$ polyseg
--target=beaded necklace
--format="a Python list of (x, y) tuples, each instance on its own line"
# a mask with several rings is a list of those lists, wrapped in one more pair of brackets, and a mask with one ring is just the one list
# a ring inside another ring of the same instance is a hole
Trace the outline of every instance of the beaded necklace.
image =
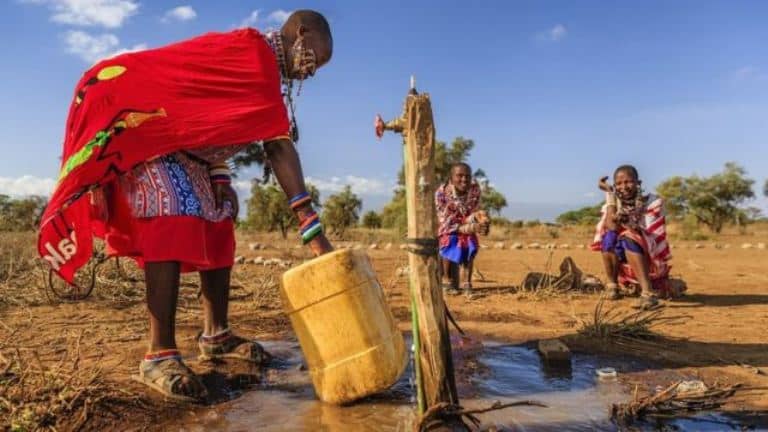
[(294, 143), (298, 142), (299, 138), (299, 134), (295, 114), (295, 104), (293, 98), (293, 80), (289, 78), (288, 71), (287, 62), (283, 43), (282, 36), (278, 31), (266, 33), (265, 39), (275, 54), (277, 59), (281, 75), (282, 93), (286, 105), (289, 109), (290, 115), (290, 130), (291, 138)]

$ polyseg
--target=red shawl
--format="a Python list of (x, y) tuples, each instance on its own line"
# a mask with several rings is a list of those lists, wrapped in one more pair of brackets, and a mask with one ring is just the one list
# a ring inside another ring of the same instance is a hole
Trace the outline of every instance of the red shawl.
[(222, 146), (262, 140), (286, 134), (289, 128), (287, 115), (281, 94), (280, 75), (274, 54), (262, 36), (254, 29), (241, 29), (226, 33), (211, 33), (161, 48), (122, 55), (100, 62), (85, 73), (77, 86), (67, 120), (61, 168), (58, 183), (42, 218), (38, 241), (39, 253), (61, 277), (72, 283), (76, 270), (88, 262), (91, 256), (94, 230), (98, 231), (98, 222), (86, 192), (111, 181), (137, 164), (155, 157), (180, 150), (206, 146)]

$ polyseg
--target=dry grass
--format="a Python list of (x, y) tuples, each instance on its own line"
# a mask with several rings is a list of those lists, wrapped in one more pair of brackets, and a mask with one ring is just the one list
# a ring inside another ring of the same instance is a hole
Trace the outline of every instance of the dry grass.
[(88, 424), (94, 424), (94, 416), (98, 416), (102, 422), (109, 417), (118, 419), (117, 409), (122, 411), (146, 407), (148, 402), (142, 397), (123, 390), (114, 382), (105, 380), (99, 361), (89, 362), (90, 366), (82, 366), (80, 348), (82, 333), (67, 340), (67, 347), (56, 361), (42, 361), (37, 351), (9, 346), (14, 334), (8, 335), (0, 345), (0, 429), (15, 431), (52, 430), (81, 430)]
[(596, 304), (592, 318), (592, 322), (582, 322), (582, 326), (579, 331), (581, 335), (609, 342), (615, 342), (644, 340), (646, 341), (658, 338), (658, 334), (653, 331), (653, 327), (662, 324), (678, 324), (686, 317), (682, 316), (663, 316), (663, 310), (658, 310), (629, 312), (616, 308), (605, 308), (605, 301), (602, 297)]

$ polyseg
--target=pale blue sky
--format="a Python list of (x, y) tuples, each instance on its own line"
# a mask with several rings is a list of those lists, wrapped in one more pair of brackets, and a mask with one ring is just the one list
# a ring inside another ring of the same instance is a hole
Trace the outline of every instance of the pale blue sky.
[[(320, 186), (324, 196), (350, 181), (369, 207), (378, 208), (388, 199), (402, 155), (395, 135), (376, 142), (371, 122), (378, 111), (387, 119), (399, 113), (410, 75), (415, 73), (419, 90), (431, 93), (439, 139), (449, 141), (459, 134), (474, 139), (477, 145), (469, 162), (484, 169), (512, 204), (505, 214), (513, 218), (552, 218), (561, 210), (596, 201), (596, 179), (622, 163), (635, 163), (648, 187), (671, 175), (712, 174), (730, 160), (742, 164), (761, 186), (768, 174), (768, 8), (768, 3), (757, 1), (649, 1), (641, 2), (507, 1), (317, 2), (271, 1), (7, 0), (0, 7), (3, 66), (0, 70), (0, 143), (0, 193), (40, 192), (49, 189), (57, 170), (66, 113), (76, 81), (93, 60), (117, 50), (159, 46), (208, 31), (222, 31), (246, 24), (262, 29), (279, 24), (283, 11), (312, 7), (326, 14), (334, 32), (335, 48), (333, 62), (306, 84), (297, 105), (302, 137), (299, 147), (307, 175)], [(752, 204), (767, 209), (766, 199), (760, 198)]]

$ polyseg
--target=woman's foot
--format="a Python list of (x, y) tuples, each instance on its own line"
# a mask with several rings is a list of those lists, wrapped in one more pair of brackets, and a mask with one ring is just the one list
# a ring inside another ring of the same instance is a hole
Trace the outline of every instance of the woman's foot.
[(655, 309), (661, 306), (657, 296), (652, 294), (642, 294), (640, 298), (636, 304), (635, 304), (634, 308), (644, 310), (650, 310)]
[(618, 284), (613, 282), (606, 283), (605, 289), (604, 298), (611, 300), (617, 300), (621, 298), (621, 294), (620, 293)]
[(444, 296), (449, 295), (454, 296), (460, 294), (460, 291), (456, 288), (454, 287), (452, 282), (443, 280), (442, 282), (441, 280), (441, 286)]
[(463, 293), (468, 300), (473, 300), (477, 298), (477, 297), (473, 289), (472, 283), (470, 282), (464, 282), (461, 287), (461, 289)]
[(272, 356), (259, 344), (255, 341), (245, 339), (232, 333), (230, 329), (226, 329), (212, 336), (208, 336), (201, 334), (198, 339), (198, 344), (200, 351), (199, 359), (204, 361), (216, 359), (234, 359), (246, 361), (260, 365), (265, 365), (271, 360)]
[(133, 379), (157, 391), (167, 398), (175, 401), (196, 403), (203, 402), (207, 396), (207, 391), (201, 380), (183, 363), (179, 350), (167, 350), (146, 355), (139, 365), (139, 375), (132, 376)]

